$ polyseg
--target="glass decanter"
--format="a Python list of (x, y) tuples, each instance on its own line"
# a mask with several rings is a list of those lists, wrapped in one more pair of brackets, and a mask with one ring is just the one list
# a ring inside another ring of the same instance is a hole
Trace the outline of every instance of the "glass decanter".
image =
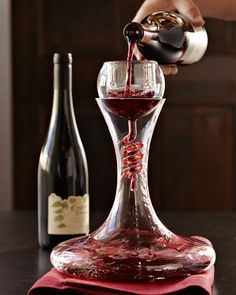
[[(163, 74), (157, 63), (153, 61), (132, 62), (132, 79), (127, 91), (126, 86), (126, 61), (105, 62), (98, 76), (98, 90), (99, 96), (96, 100), (108, 126), (114, 145), (117, 161), (117, 185), (115, 198), (113, 206), (105, 222), (95, 231), (85, 237), (73, 239), (63, 242), (54, 248), (51, 254), (51, 262), (58, 271), (77, 278), (116, 281), (155, 281), (168, 278), (180, 277), (203, 272), (207, 270), (215, 263), (215, 253), (212, 247), (204, 242), (194, 238), (178, 236), (166, 228), (158, 218), (152, 205), (149, 193), (147, 177), (149, 149), (152, 136), (158, 117), (165, 101), (163, 97), (165, 85)], [(124, 97), (128, 90), (128, 97)]]

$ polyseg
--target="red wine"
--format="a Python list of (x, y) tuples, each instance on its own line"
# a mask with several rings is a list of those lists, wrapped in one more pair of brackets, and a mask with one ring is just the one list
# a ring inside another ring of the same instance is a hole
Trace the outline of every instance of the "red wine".
[(53, 106), (50, 124), (47, 136), (41, 151), (38, 169), (38, 223), (39, 245), (44, 248), (51, 248), (57, 244), (67, 239), (88, 233), (88, 175), (86, 158), (85, 153), (77, 127), (73, 108), (72, 87), (72, 59), (71, 54), (54, 54), (54, 93)]
[(131, 88), (131, 86), (129, 86), (129, 92), (127, 96), (127, 91), (122, 89), (119, 89), (108, 91), (108, 97), (121, 98), (151, 98), (155, 96), (155, 92), (152, 90), (146, 90), (135, 88)]
[(133, 120), (145, 115), (146, 115), (153, 111), (157, 105), (160, 99), (154, 98), (128, 98), (111, 97), (102, 99), (102, 102), (107, 110), (113, 114), (121, 117), (125, 117), (129, 120)]
[(126, 77), (125, 86), (124, 97), (131, 97), (132, 93), (131, 92), (132, 72), (132, 66), (134, 51), (136, 43), (134, 42), (128, 41), (128, 49), (127, 60)]
[[(159, 281), (160, 279), (157, 269), (161, 270), (162, 279), (169, 278), (180, 277), (196, 273), (201, 272), (203, 267), (209, 266), (209, 259), (207, 256), (204, 261), (199, 262), (199, 270), (196, 266), (191, 268), (191, 258), (196, 252), (198, 247), (204, 246), (204, 242), (196, 239), (188, 239), (173, 235), (171, 236), (160, 236), (152, 229), (134, 229), (120, 228), (113, 237), (112, 241), (106, 242), (100, 241), (91, 236), (66, 242), (59, 249), (60, 252), (65, 251), (65, 253), (73, 253), (71, 264), (62, 259), (58, 265), (61, 271), (72, 277), (78, 277), (82, 279), (96, 279), (110, 281)], [(186, 258), (181, 256), (186, 250)], [(54, 254), (56, 257), (57, 248), (54, 248)], [(176, 254), (179, 250), (179, 258), (176, 258)], [(188, 267), (184, 268), (182, 264), (184, 262)], [(168, 268), (166, 264), (173, 266)]]

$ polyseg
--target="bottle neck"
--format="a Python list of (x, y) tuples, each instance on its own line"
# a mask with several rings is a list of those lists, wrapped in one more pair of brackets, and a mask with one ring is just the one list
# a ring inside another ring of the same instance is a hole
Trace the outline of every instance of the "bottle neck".
[(130, 42), (136, 43), (147, 44), (152, 40), (153, 40), (157, 39), (158, 35), (158, 33), (159, 32), (155, 31), (146, 30), (142, 24), (136, 22), (132, 22), (128, 24), (127, 24), (124, 29), (123, 32), (124, 37)]
[(166, 45), (170, 46), (172, 48), (177, 50), (182, 49), (183, 46), (185, 42), (185, 35), (183, 27), (178, 24), (174, 24), (169, 26), (165, 28), (165, 26), (161, 27), (156, 26), (156, 30), (152, 30), (147, 28), (142, 24), (134, 22), (131, 22), (125, 26), (123, 33), (126, 39), (130, 42), (131, 42), (143, 45), (152, 44), (151, 46), (154, 46), (151, 41), (155, 40), (160, 43)]
[(72, 89), (72, 65), (68, 63), (60, 63), (62, 64), (57, 63), (55, 64), (54, 65), (54, 92), (55, 90), (60, 91), (71, 91)]
[[(53, 122), (56, 118), (61, 121), (66, 122), (69, 124), (73, 123), (75, 119), (74, 116), (73, 100), (72, 91), (72, 65), (69, 63), (58, 63), (54, 64), (54, 82), (53, 101), (52, 116), (52, 120)], [(63, 119), (63, 118), (67, 118), (68, 119)]]

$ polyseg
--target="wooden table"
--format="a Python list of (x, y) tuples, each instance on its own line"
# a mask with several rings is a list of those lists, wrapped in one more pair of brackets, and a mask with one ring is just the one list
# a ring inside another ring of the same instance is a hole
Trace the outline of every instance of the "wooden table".
[[(0, 211), (0, 234), (1, 238), (0, 251), (1, 255), (0, 270), (0, 295), (24, 295), (33, 283), (50, 269), (49, 252), (39, 248), (37, 242), (37, 216), (36, 212), (22, 211), (16, 211), (12, 212)], [(231, 295), (236, 294), (236, 213), (196, 213), (187, 212), (181, 213), (167, 212), (158, 214), (160, 218), (166, 226), (174, 232), (189, 235), (201, 235), (206, 237), (212, 241), (217, 254), (214, 294)], [(101, 224), (107, 213), (92, 213), (92, 230)]]

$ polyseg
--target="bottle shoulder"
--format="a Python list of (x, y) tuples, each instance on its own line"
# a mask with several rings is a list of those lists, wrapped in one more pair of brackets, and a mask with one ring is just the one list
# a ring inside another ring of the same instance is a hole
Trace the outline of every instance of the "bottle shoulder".
[(77, 169), (81, 169), (83, 165), (87, 170), (87, 161), (84, 148), (80, 137), (78, 132), (73, 132), (69, 129), (66, 128), (61, 130), (55, 130), (53, 133), (50, 129), (43, 146), (41, 150), (39, 162), (44, 167), (52, 169), (57, 166), (58, 167), (62, 166), (64, 167), (68, 167), (68, 165), (73, 166)]
[(83, 146), (83, 145), (78, 128), (76, 123), (75, 118), (69, 118), (63, 119), (58, 116), (58, 117), (52, 120), (51, 118), (51, 120), (44, 143), (44, 146), (54, 146), (59, 144), (65, 146), (71, 145), (74, 146)]

